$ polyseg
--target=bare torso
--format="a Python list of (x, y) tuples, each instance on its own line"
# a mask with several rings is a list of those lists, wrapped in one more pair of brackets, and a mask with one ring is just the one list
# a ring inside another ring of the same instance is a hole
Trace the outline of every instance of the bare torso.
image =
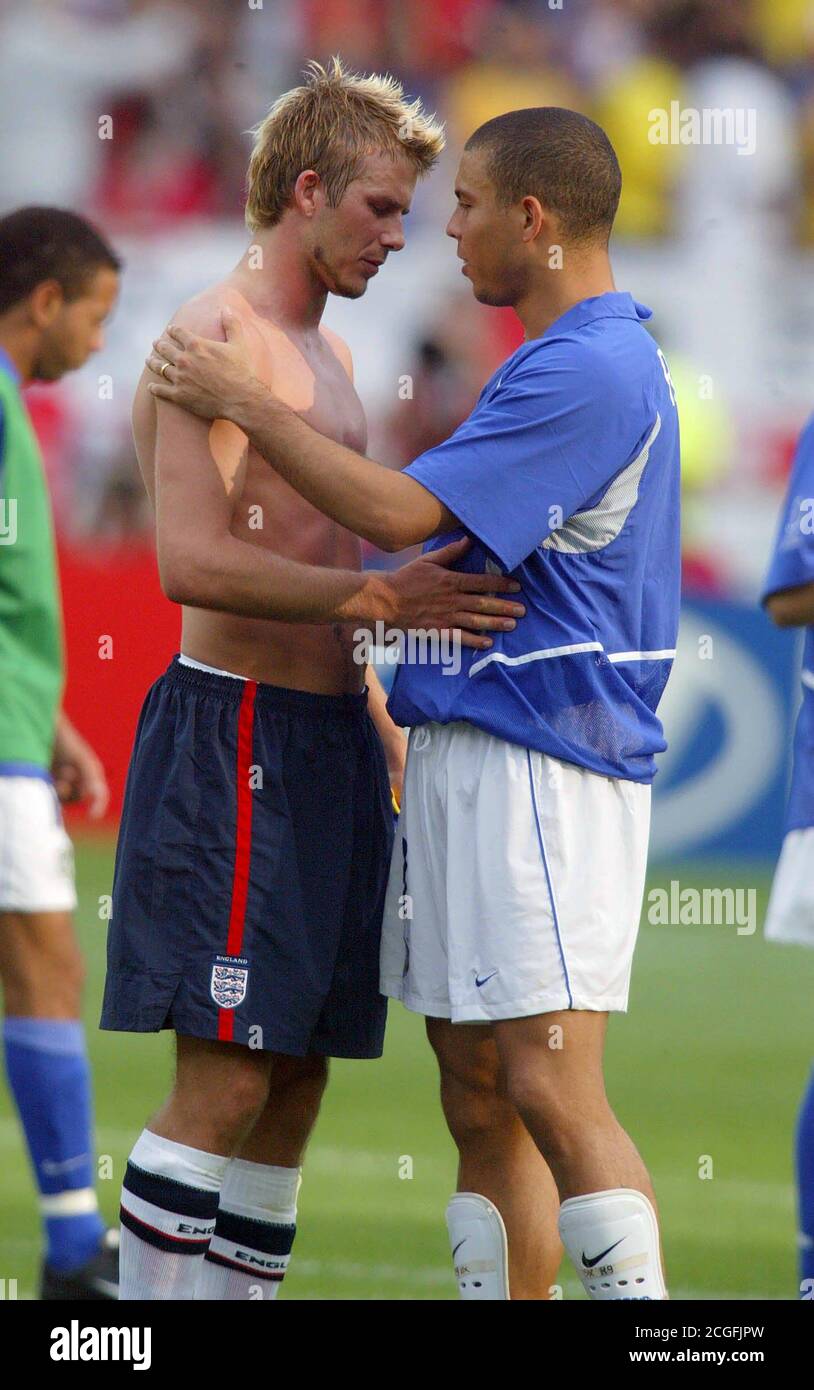
[[(185, 606), (182, 610), (181, 652), (208, 665), (280, 686), (322, 693), (356, 692), (363, 687), (364, 667), (353, 660), (353, 627), (286, 623)], [(318, 431), (362, 453), (366, 445), (365, 416), (349, 375), (350, 359), (341, 341), (324, 329), (292, 334), (252, 308), (241, 294), (226, 283), (204, 293), (189, 305), (206, 320), (210, 309), (213, 326), (207, 336), (215, 336), (221, 308), (229, 304), (243, 319), (255, 374)], [(300, 497), (227, 421), (215, 421), (209, 432), (209, 448), (219, 464), (231, 505), (230, 530), (235, 537), (289, 559), (316, 566), (357, 570), (361, 568), (361, 541)], [(145, 371), (137, 389), (133, 411), (134, 436), (140, 469), (153, 506), (155, 502), (156, 401), (146, 388), (152, 373)]]

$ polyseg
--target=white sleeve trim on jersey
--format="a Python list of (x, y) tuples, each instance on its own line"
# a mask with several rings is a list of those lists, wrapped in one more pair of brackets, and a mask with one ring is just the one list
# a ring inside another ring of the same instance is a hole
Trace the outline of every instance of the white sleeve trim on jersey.
[(803, 685), (810, 689), (814, 689), (814, 673), (804, 668), (801, 670), (801, 681)]

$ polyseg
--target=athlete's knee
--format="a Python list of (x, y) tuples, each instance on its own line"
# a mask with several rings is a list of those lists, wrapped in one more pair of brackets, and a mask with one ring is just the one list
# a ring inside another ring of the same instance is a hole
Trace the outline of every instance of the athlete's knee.
[(84, 959), (77, 945), (73, 943), (65, 952), (63, 958), (60, 962), (59, 970), (61, 991), (64, 999), (79, 1007), (86, 980), (86, 969)]
[(506, 1077), (507, 1091), (519, 1113), (528, 1122), (533, 1120), (535, 1133), (539, 1133), (541, 1128), (555, 1140), (567, 1118), (567, 1108), (559, 1086), (539, 1069), (526, 1065), (508, 1067)]
[(79, 1018), (85, 977), (84, 961), (73, 936), (64, 941), (47, 943), (29, 944), (25, 950), (6, 952), (3, 957), (2, 978), (6, 1014), (17, 1016)]
[(278, 1056), (271, 1058), (270, 1082), (267, 1102), (241, 1149), (240, 1156), (253, 1161), (286, 1168), (301, 1166), (307, 1143), (317, 1118), (328, 1075), (327, 1059), (318, 1057), (298, 1058)]
[[(268, 1100), (269, 1081), (267, 1072), (251, 1064), (235, 1065), (231, 1071), (226, 1084), (219, 1088), (216, 1097), (209, 1091), (205, 1104), (208, 1120), (212, 1127), (227, 1140), (240, 1136), (249, 1129), (263, 1110)], [(176, 1098), (188, 1108), (197, 1109), (202, 1097), (190, 1092)]]
[(498, 1140), (506, 1134), (508, 1123), (513, 1116), (511, 1109), (487, 1077), (472, 1075), (465, 1077), (458, 1075), (442, 1074), (441, 1087), (442, 1108), (451, 1134), (459, 1148), (465, 1148), (474, 1144)]
[(572, 1077), (537, 1062), (533, 1057), (506, 1066), (505, 1081), (508, 1096), (527, 1127), (534, 1135), (547, 1158), (554, 1158), (580, 1144), (586, 1131), (594, 1128), (608, 1107), (602, 1086), (592, 1089), (582, 1078), (577, 1097)]
[(435, 1036), (430, 1031), (430, 1040), (438, 1058), (442, 1108), (451, 1134), (459, 1148), (506, 1134), (514, 1113), (502, 1087), (498, 1061), (493, 1049), (487, 1046), (471, 1048), (462, 1037), (457, 1048), (455, 1035)]
[(303, 1057), (276, 1056), (272, 1066), (268, 1096), (268, 1103), (273, 1106), (283, 1095), (287, 1098), (295, 1095), (304, 1109), (318, 1109), (328, 1081), (328, 1058), (315, 1054)]
[(237, 1070), (231, 1087), (231, 1109), (235, 1119), (254, 1120), (267, 1103), (269, 1090), (269, 1078), (267, 1072), (251, 1066), (245, 1066)]
[(50, 962), (50, 967), (47, 971), (43, 970), (41, 978), (45, 997), (45, 1006), (61, 1016), (76, 1017), (80, 1015), (82, 998), (86, 977), (85, 963), (77, 944), (71, 940), (62, 947), (58, 957)]

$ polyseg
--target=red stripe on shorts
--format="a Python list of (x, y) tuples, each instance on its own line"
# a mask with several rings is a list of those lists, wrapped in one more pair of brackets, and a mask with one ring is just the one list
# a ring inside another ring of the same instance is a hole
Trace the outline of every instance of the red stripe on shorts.
[[(236, 776), (236, 836), (235, 857), (230, 914), (226, 951), (227, 956), (240, 956), (242, 948), (248, 896), (253, 798), (249, 781), (253, 749), (254, 711), (257, 683), (251, 680), (246, 680), (239, 710)], [(220, 1007), (218, 1021), (218, 1039), (224, 1041), (231, 1041), (233, 1037), (234, 1010)]]

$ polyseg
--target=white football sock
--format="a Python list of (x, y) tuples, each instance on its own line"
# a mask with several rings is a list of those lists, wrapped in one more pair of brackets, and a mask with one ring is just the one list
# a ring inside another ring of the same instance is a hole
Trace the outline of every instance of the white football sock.
[(667, 1299), (660, 1260), (658, 1227), (654, 1207), (643, 1193), (632, 1189), (615, 1189), (569, 1198), (561, 1204), (559, 1220), (560, 1236), (590, 1298), (596, 1300)]
[(219, 1208), (213, 1237), (201, 1267), (195, 1293), (195, 1300), (233, 1301), (251, 1299), (275, 1300), (288, 1265), (296, 1228), (297, 1197), (301, 1181), (301, 1169), (272, 1166), (236, 1158), (229, 1163), (221, 1190)]
[(450, 1200), (445, 1212), (459, 1293), (462, 1300), (504, 1301), (509, 1299), (507, 1238), (504, 1224), (499, 1211), (489, 1200), (476, 1193), (456, 1193)]
[(192, 1300), (198, 1275), (215, 1226), (219, 1189), (230, 1158), (187, 1147), (144, 1130), (131, 1151), (121, 1192), (120, 1300), (175, 1301)]

